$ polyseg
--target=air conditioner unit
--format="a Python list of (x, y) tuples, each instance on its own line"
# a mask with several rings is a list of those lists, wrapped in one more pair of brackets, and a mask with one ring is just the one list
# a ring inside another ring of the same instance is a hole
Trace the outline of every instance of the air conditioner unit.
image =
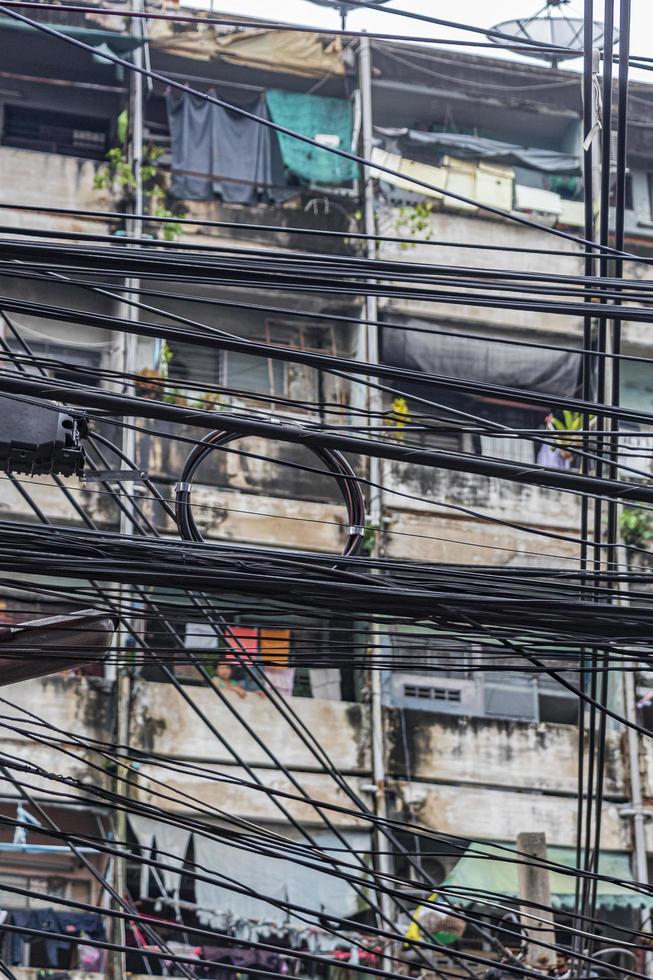
[(526, 676), (510, 671), (489, 671), (484, 676), (483, 688), (484, 700), (484, 712), (485, 717), (525, 721), (537, 721), (539, 716), (538, 711), (538, 696), (537, 681), (534, 676)]
[(385, 688), (386, 702), (394, 706), (441, 713), (478, 716), (483, 714), (483, 693), (482, 688), (476, 679), (458, 678), (443, 675), (439, 673), (394, 671), (387, 676)]

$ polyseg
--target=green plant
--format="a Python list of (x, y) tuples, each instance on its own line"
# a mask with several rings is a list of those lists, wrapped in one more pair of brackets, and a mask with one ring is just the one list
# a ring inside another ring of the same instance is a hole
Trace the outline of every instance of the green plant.
[(115, 192), (118, 188), (122, 194), (128, 191), (133, 191), (136, 187), (135, 175), (122, 147), (118, 146), (109, 150), (106, 155), (106, 162), (96, 173), (94, 179), (94, 189), (110, 189)]
[(653, 512), (636, 507), (624, 506), (619, 519), (619, 524), (623, 540), (626, 545), (638, 547), (645, 547), (653, 538)]
[(173, 357), (172, 351), (167, 341), (164, 339), (161, 343), (159, 358), (159, 370), (161, 378), (167, 378), (169, 374), (169, 367)]
[(210, 411), (219, 409), (221, 405), (221, 393), (208, 391), (210, 392), (203, 392), (197, 396), (194, 406), (201, 410)]
[[(429, 219), (434, 209), (434, 202), (430, 200), (425, 200), (401, 207), (395, 225), (395, 229), (398, 235), (406, 236), (412, 238), (421, 237), (427, 240), (431, 238), (432, 231)], [(403, 240), (400, 247), (404, 250), (414, 247), (414, 243), (407, 240)]]
[[(583, 414), (575, 411), (563, 409), (562, 414), (562, 420), (553, 415), (549, 415), (549, 421), (557, 434), (554, 438), (556, 445), (561, 449), (567, 451), (578, 447), (580, 440), (578, 435), (583, 425)], [(591, 415), (588, 419), (591, 426), (595, 420), (595, 416)]]
[[(164, 151), (156, 145), (150, 143), (144, 146), (139, 171), (146, 211), (154, 217), (171, 220), (157, 223), (157, 230), (166, 241), (176, 241), (180, 236), (183, 230), (179, 220), (186, 212), (174, 210), (169, 205), (167, 188), (164, 177), (159, 168), (158, 162)], [(129, 159), (127, 146), (129, 125), (127, 113), (123, 111), (118, 118), (117, 132), (120, 143), (108, 151), (105, 162), (95, 174), (94, 183), (95, 189), (108, 189), (125, 212), (133, 208), (137, 182), (136, 173)]]
[(363, 539), (361, 545), (361, 553), (366, 556), (371, 556), (375, 549), (377, 534), (381, 527), (377, 524), (367, 523), (364, 528)]

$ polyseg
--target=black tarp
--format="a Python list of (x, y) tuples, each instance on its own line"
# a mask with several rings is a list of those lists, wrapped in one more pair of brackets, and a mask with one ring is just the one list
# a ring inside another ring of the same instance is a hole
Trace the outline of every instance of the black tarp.
[(581, 353), (495, 343), (493, 337), (484, 338), (463, 336), (459, 327), (441, 327), (430, 321), (392, 314), (386, 318), (401, 327), (426, 331), (442, 329), (458, 335), (452, 336), (406, 329), (394, 329), (388, 325), (381, 327), (381, 355), (383, 363), (420, 372), (469, 381), (471, 396), (473, 382), (489, 382), (507, 387), (554, 395), (572, 396), (577, 392), (581, 363)]
[[(276, 202), (286, 200), (298, 191), (288, 188), (276, 134), (267, 127), (234, 111), (210, 103), (200, 97), (184, 94), (180, 97), (169, 95), (167, 103), (171, 140), (172, 167), (171, 195), (182, 199), (207, 200), (218, 194), (227, 203), (252, 204), (261, 199)], [(260, 117), (268, 118), (265, 96), (261, 94), (242, 107)]]
[(397, 147), (401, 153), (409, 157), (413, 153), (430, 149), (434, 151), (445, 152), (459, 157), (488, 160), (505, 165), (520, 166), (548, 173), (559, 174), (580, 174), (580, 159), (576, 155), (535, 147), (527, 147), (483, 137), (459, 133), (429, 132), (419, 130), (401, 129), (377, 128), (376, 132), (388, 142), (388, 150)]

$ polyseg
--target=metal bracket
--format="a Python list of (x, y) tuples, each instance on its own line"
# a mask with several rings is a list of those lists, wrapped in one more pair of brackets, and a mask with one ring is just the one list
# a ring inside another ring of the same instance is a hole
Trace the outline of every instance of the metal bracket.
[(147, 477), (147, 473), (136, 469), (125, 469), (123, 470), (101, 470), (88, 474), (84, 474), (84, 483), (111, 482), (139, 482)]

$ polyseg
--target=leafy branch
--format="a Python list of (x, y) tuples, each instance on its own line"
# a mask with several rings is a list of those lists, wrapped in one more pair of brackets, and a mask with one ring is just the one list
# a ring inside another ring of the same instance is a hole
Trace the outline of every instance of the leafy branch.
[(619, 519), (621, 533), (624, 543), (629, 546), (644, 547), (653, 539), (653, 512), (636, 507), (624, 506)]
[[(415, 238), (420, 237), (430, 241), (432, 233), (430, 220), (434, 207), (434, 201), (426, 200), (403, 206), (399, 210), (395, 225), (395, 229), (398, 235), (406, 236), (406, 238)], [(403, 250), (415, 247), (414, 243), (404, 239), (399, 247)]]
[[(158, 161), (165, 151), (150, 142), (143, 149), (143, 154), (138, 171), (146, 208), (153, 217), (168, 219), (162, 223), (160, 230), (165, 241), (176, 241), (183, 231), (178, 219), (184, 216), (185, 212), (175, 211), (169, 206), (169, 197), (164, 176), (159, 168)], [(124, 111), (118, 118), (117, 130), (120, 144), (110, 149), (106, 155), (106, 161), (95, 174), (94, 189), (107, 189), (119, 203), (124, 211), (128, 211), (133, 204), (138, 183), (137, 174), (129, 160), (127, 147), (128, 141), (128, 115)]]

